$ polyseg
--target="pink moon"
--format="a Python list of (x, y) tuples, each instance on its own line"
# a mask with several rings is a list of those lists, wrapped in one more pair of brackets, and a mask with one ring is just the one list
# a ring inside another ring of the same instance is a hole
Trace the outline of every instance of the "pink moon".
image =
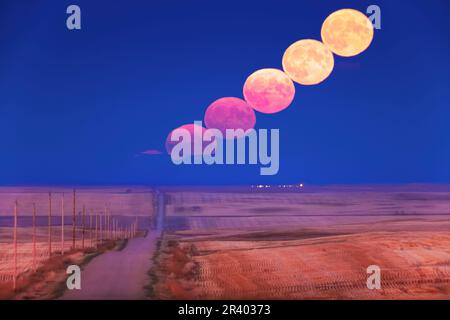
[(291, 79), (282, 71), (278, 69), (267, 68), (259, 70), (249, 76), (244, 85), (243, 92), (245, 99), (250, 106), (257, 111), (264, 113), (271, 114), (279, 112), (287, 108), (293, 100), (295, 95), (295, 86)]
[(221, 98), (212, 103), (207, 109), (205, 115), (205, 124), (207, 128), (214, 128), (220, 130), (225, 138), (226, 129), (242, 129), (245, 131), (254, 128), (256, 121), (256, 117), (253, 110), (244, 100), (233, 97), (224, 97), (226, 98)]
[[(182, 126), (171, 131), (166, 139), (165, 145), (167, 153), (170, 154), (173, 148), (177, 143), (178, 145), (178, 141), (171, 141), (171, 137), (173, 132), (178, 129), (184, 129), (188, 131), (189, 131), (191, 138), (191, 154), (196, 156), (202, 154), (195, 154), (194, 151), (194, 139), (199, 139), (197, 140), (202, 141), (203, 135), (206, 129), (197, 125), (193, 124), (187, 124)], [(203, 149), (210, 142), (206, 143), (203, 143)], [(194, 136), (194, 132), (196, 132), (196, 136)], [(201, 132), (201, 136), (197, 133)], [(194, 131), (196, 127), (197, 131)], [(201, 131), (198, 130), (199, 129), (201, 129)]]

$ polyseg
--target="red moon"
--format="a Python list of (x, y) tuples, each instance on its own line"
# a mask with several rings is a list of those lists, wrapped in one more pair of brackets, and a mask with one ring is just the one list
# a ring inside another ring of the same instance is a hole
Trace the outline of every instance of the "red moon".
[(244, 85), (243, 92), (245, 99), (250, 106), (257, 111), (264, 113), (271, 114), (279, 112), (283, 110), (289, 106), (293, 100), (295, 95), (295, 87), (291, 79), (282, 71), (278, 69), (267, 68), (259, 70), (249, 76)]
[(225, 137), (226, 129), (242, 129), (245, 131), (254, 127), (256, 123), (256, 117), (253, 110), (244, 100), (233, 97), (227, 97), (216, 100), (208, 107), (205, 114), (205, 124), (207, 128), (214, 128), (220, 130)]
[[(171, 137), (173, 132), (178, 129), (183, 129), (187, 130), (190, 134), (191, 138), (191, 151), (192, 155), (198, 156), (202, 154), (194, 154), (194, 139), (198, 139), (198, 141), (202, 141), (203, 135), (206, 129), (197, 125), (193, 124), (187, 124), (182, 126), (171, 131), (166, 139), (165, 145), (167, 153), (170, 154), (173, 148), (177, 143), (178, 145), (178, 141), (171, 141)], [(203, 149), (208, 143), (203, 143)], [(201, 132), (201, 136), (197, 133)], [(195, 131), (193, 130), (196, 128), (198, 129)], [(194, 132), (197, 132), (195, 133), (196, 135), (195, 137)]]

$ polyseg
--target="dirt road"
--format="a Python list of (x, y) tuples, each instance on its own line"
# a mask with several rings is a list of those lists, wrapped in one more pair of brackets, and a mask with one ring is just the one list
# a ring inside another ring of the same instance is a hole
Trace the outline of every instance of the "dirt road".
[(126, 247), (121, 251), (111, 251), (95, 258), (82, 270), (81, 277), (81, 290), (66, 291), (61, 299), (74, 300), (80, 299), (84, 300), (109, 299), (146, 299), (146, 294), (144, 286), (148, 283), (148, 277), (147, 273), (151, 266), (151, 258), (154, 253), (156, 247), (157, 233), (149, 233), (146, 238), (139, 238), (131, 239)]
[(129, 240), (128, 245), (121, 251), (112, 251), (101, 255), (95, 258), (82, 270), (81, 277), (81, 290), (66, 291), (60, 299), (69, 300), (112, 300), (116, 299), (131, 300), (139, 300), (146, 299), (146, 291), (144, 286), (148, 284), (148, 277), (147, 273), (150, 269), (152, 265), (151, 259), (155, 252), (157, 241), (162, 232), (165, 215), (164, 195), (161, 193), (156, 193), (158, 201), (157, 226), (155, 230), (150, 230), (145, 238), (136, 238)]

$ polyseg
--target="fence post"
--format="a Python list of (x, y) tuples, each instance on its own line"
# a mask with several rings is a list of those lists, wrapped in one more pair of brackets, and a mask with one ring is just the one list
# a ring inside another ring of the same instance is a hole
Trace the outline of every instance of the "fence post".
[(108, 232), (107, 215), (107, 209), (105, 204), (104, 211), (104, 230), (103, 228), (104, 232), (105, 236), (104, 235), (105, 240), (108, 240)]
[(18, 207), (18, 203), (16, 199), (14, 209), (14, 228), (13, 233), (14, 253), (14, 265), (13, 284), (13, 290), (15, 291), (17, 287), (17, 240), (17, 225)]
[(64, 193), (62, 193), (61, 206), (61, 255), (64, 255), (64, 244), (65, 246), (64, 239), (64, 223), (65, 225), (64, 216)]
[(109, 236), (109, 231), (108, 233), (109, 228), (108, 223), (109, 225), (108, 219), (109, 221), (108, 213), (106, 205), (105, 204), (104, 211), (105, 227), (105, 239), (108, 240)]
[(77, 231), (79, 235), (81, 229), (82, 232), (82, 210), (80, 211), (78, 211), (77, 224)]
[(111, 240), (114, 240), (114, 218), (111, 218), (111, 223), (110, 221), (111, 225)]
[(100, 231), (99, 229), (100, 235), (100, 242), (102, 245), (103, 239), (103, 224), (102, 213), (99, 213), (99, 227)]
[(52, 195), (50, 191), (49, 193), (49, 202), (48, 221), (48, 243), (49, 257), (51, 257), (52, 251), (52, 220), (51, 222), (52, 216)]
[(73, 189), (73, 207), (72, 226), (72, 249), (74, 250), (76, 247), (76, 191), (77, 190)]
[(109, 239), (112, 239), (112, 220), (111, 211), (109, 205), (108, 206), (108, 233), (109, 233), (108, 235)]
[(93, 217), (92, 208), (90, 211), (89, 226), (90, 234), (89, 232), (90, 240), (90, 246), (92, 249), (93, 245)]
[(99, 228), (98, 223), (99, 225), (98, 213), (96, 213), (95, 218), (96, 222), (95, 223), (95, 242), (97, 248), (98, 246), (98, 226)]
[(111, 208), (112, 207), (108, 206), (108, 209), (110, 217), (110, 238), (113, 239), (113, 220), (114, 220), (113, 216), (111, 212)]
[(33, 203), (33, 216), (32, 220), (33, 228), (33, 234), (32, 238), (33, 244), (32, 254), (33, 258), (33, 269), (35, 272), (37, 268), (36, 263), (36, 205), (37, 204)]
[(86, 212), (85, 205), (83, 205), (82, 216), (82, 247), (83, 251), (85, 247), (85, 218)]
[(115, 235), (115, 220), (113, 217), (112, 222), (112, 239), (115, 240), (116, 240)]
[(106, 204), (105, 205), (104, 211), (105, 217), (105, 237), (108, 241), (109, 239), (109, 215), (108, 210)]

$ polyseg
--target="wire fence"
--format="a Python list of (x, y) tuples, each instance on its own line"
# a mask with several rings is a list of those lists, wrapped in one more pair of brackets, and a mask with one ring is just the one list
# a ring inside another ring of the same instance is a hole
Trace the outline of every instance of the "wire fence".
[(32, 216), (21, 216), (21, 204), (15, 200), (12, 217), (6, 221), (4, 226), (0, 228), (0, 283), (11, 282), (12, 288), (16, 290), (18, 278), (30, 271), (34, 272), (49, 259), (57, 255), (64, 255), (80, 250), (86, 250), (95, 251), (106, 243), (136, 237), (138, 230), (138, 218), (125, 219), (121, 216), (111, 214), (111, 208), (106, 203), (102, 210), (88, 208), (82, 204), (81, 210), (77, 211), (77, 195), (74, 189), (71, 201), (71, 205), (67, 206), (67, 200), (63, 194), (56, 199), (52, 193), (48, 193), (48, 209), (44, 217), (42, 212), (37, 212), (36, 203), (32, 203)]

